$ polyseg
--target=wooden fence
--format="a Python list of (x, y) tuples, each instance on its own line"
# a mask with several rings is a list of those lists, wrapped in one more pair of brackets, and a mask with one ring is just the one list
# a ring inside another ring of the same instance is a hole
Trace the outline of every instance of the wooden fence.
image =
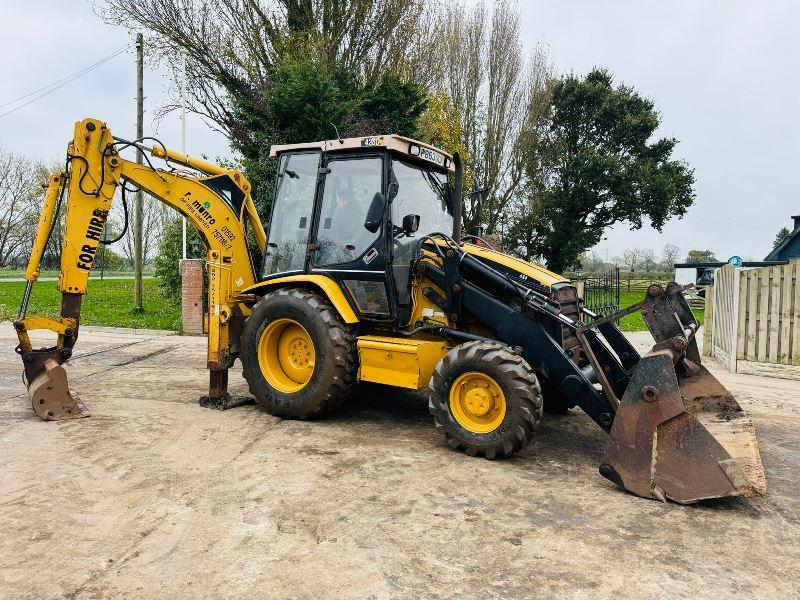
[[(709, 352), (734, 372), (771, 375), (781, 377), (800, 378), (800, 259), (786, 265), (746, 270), (737, 269), (728, 265), (716, 271), (713, 292), (713, 308), (711, 320), (712, 339)], [(706, 326), (710, 325), (706, 314)]]

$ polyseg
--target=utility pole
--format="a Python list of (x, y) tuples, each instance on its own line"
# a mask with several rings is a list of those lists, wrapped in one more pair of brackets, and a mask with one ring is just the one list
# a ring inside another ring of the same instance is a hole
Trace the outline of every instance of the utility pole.
[[(186, 145), (186, 105), (187, 83), (187, 54), (185, 50), (182, 54), (182, 71), (181, 94), (181, 115), (182, 137), (182, 150), (183, 154), (187, 154)], [(185, 215), (182, 218), (182, 258), (187, 259), (187, 221)]]
[[(142, 272), (143, 268), (142, 249), (143, 193), (140, 188), (135, 197), (134, 265), (135, 275), (135, 284), (134, 288), (135, 300), (135, 310), (140, 313), (143, 309), (142, 294)], [(138, 33), (136, 37), (137, 81), (137, 115), (136, 132), (137, 140), (143, 138), (143, 34)], [(143, 151), (137, 147), (136, 158), (138, 165), (143, 163)]]

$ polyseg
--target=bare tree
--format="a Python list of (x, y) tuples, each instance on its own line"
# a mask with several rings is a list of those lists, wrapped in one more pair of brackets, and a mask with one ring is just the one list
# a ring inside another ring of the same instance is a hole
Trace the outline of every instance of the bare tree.
[[(335, 61), (362, 77), (369, 79), (388, 70), (412, 76), (419, 82), (435, 76), (427, 56), (438, 28), (437, 6), (424, 0), (246, 0), (108, 0), (100, 12), (106, 20), (133, 30), (146, 30), (153, 33), (146, 42), (151, 60), (162, 61), (177, 75), (181, 68), (182, 52), (187, 55), (187, 81), (192, 111), (207, 117), (217, 128), (230, 135), (233, 124), (232, 103), (269, 87), (271, 70), (281, 53), (300, 50), (313, 53), (323, 61)], [(161, 115), (176, 107), (173, 102), (161, 108)]]
[[(142, 253), (143, 263), (148, 266), (154, 261), (166, 222), (175, 219), (176, 212), (160, 201), (145, 193), (143, 197)], [(123, 257), (129, 265), (133, 264), (134, 253), (133, 200), (133, 194), (127, 194), (127, 214), (128, 227), (125, 228), (126, 217), (125, 212), (126, 208), (121, 199), (119, 190), (112, 206), (112, 211), (110, 220), (112, 234), (115, 238), (124, 232), (122, 238), (110, 248)]]
[(674, 268), (674, 264), (679, 260), (681, 253), (681, 249), (677, 246), (673, 244), (666, 244), (663, 249), (662, 254), (662, 267), (666, 271), (672, 271)]
[(623, 265), (630, 272), (634, 272), (643, 260), (643, 256), (644, 250), (638, 247), (635, 247), (625, 250), (621, 258), (615, 259), (617, 263)]
[(607, 271), (613, 266), (608, 264), (601, 255), (594, 251), (582, 253), (580, 258), (580, 262), (585, 272), (590, 273), (599, 273)]
[(655, 270), (657, 266), (657, 262), (655, 258), (655, 253), (650, 249), (644, 249), (641, 251), (640, 264), (640, 269), (646, 272), (650, 272)]
[(44, 191), (49, 173), (41, 162), (0, 147), (0, 266), (5, 267), (17, 265), (24, 261), (31, 247)]
[(460, 114), (464, 143), (469, 152), (473, 174), (477, 186), (485, 190), (482, 207), (475, 200), (468, 202), (464, 217), (467, 228), (485, 220), (488, 232), (496, 232), (500, 219), (523, 179), (525, 166), (531, 144), (522, 142), (524, 137), (531, 134), (530, 124), (536, 111), (541, 109), (551, 71), (550, 60), (544, 48), (539, 46), (530, 57), (525, 57), (520, 39), (519, 15), (514, 4), (506, 0), (498, 0), (490, 12), (482, 2), (470, 8), (459, 2), (446, 7), (442, 31), (444, 51), (440, 54), (443, 61), (441, 86)]

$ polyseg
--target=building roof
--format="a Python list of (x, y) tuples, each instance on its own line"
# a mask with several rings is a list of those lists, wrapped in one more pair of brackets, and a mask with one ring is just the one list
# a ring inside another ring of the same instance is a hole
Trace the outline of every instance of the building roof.
[(776, 260), (787, 260), (793, 258), (800, 258), (800, 214), (792, 217), (795, 224), (794, 230), (776, 247), (765, 257), (765, 261)]
[(327, 152), (345, 151), (359, 149), (365, 150), (378, 148), (382, 148), (408, 155), (413, 159), (419, 160), (434, 164), (451, 171), (455, 170), (453, 156), (429, 144), (398, 135), (386, 135), (328, 140), (294, 144), (274, 145), (270, 148), (270, 156), (274, 157), (283, 152), (292, 150), (317, 149)]

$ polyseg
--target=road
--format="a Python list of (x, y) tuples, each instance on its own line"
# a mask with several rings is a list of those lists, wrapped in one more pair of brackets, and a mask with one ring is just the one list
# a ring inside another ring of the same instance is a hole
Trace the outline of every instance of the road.
[[(342, 412), (317, 422), (281, 421), (250, 405), (221, 413), (197, 406), (207, 381), (203, 338), (84, 332), (69, 370), (72, 387), (92, 409), (91, 418), (59, 423), (39, 422), (33, 415), (22, 385), (12, 326), (0, 325), (0, 597), (5, 598), (558, 598), (778, 598), (798, 597), (800, 549), (800, 402), (797, 382), (728, 374), (711, 360), (709, 366), (752, 414), (759, 436), (769, 492), (756, 500), (728, 499), (687, 507), (629, 496), (596, 473), (606, 435), (577, 409), (562, 417), (546, 416), (531, 445), (513, 459), (490, 462), (450, 451), (434, 430), (424, 400), (375, 387), (363, 387)], [(239, 369), (230, 375), (233, 392), (246, 393)]]

